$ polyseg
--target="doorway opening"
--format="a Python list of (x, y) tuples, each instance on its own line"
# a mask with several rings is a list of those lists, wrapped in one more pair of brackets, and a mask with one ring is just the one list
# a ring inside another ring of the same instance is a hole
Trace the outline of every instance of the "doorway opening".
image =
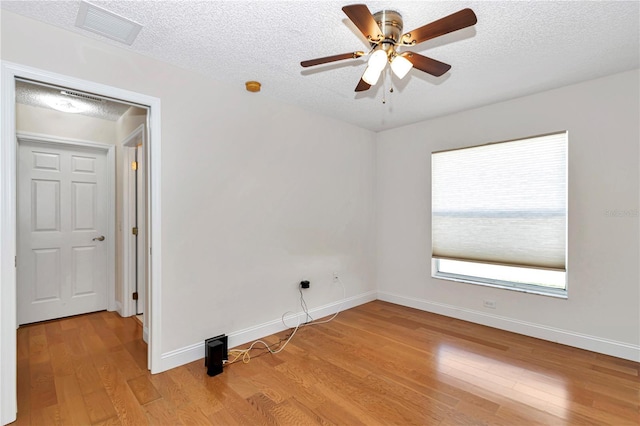
[(122, 210), (123, 245), (122, 258), (122, 276), (125, 299), (123, 310), (125, 314), (135, 315), (143, 327), (143, 341), (148, 342), (148, 323), (145, 319), (145, 308), (148, 302), (147, 297), (147, 267), (145, 255), (146, 249), (145, 244), (147, 231), (146, 220), (148, 209), (146, 202), (147, 187), (145, 178), (147, 169), (145, 158), (146, 127), (142, 123), (121, 142), (122, 154), (122, 185), (123, 189)]
[[(2, 66), (1, 97), (3, 113), (0, 122), (0, 187), (3, 193), (0, 206), (0, 372), (3, 378), (0, 384), (0, 408), (2, 425), (14, 421), (17, 408), (16, 376), (17, 366), (16, 350), (17, 308), (17, 248), (18, 221), (17, 217), (18, 145), (18, 133), (16, 127), (16, 81), (21, 80), (29, 82), (39, 82), (45, 85), (68, 89), (73, 92), (124, 103), (147, 111), (145, 132), (144, 157), (147, 161), (145, 175), (143, 179), (145, 187), (145, 226), (144, 259), (147, 287), (144, 321), (148, 324), (148, 339), (147, 366), (153, 373), (163, 372), (159, 328), (161, 321), (160, 287), (161, 281), (161, 255), (160, 236), (161, 226), (160, 204), (160, 100), (150, 96), (3, 61)], [(37, 138), (44, 134), (32, 130), (28, 137)], [(42, 188), (51, 195), (55, 190), (45, 184)], [(67, 141), (78, 142), (81, 138), (67, 136)], [(90, 191), (85, 191), (82, 196), (91, 200)], [(112, 235), (120, 235), (113, 224)], [(115, 249), (112, 254), (115, 265)], [(100, 238), (101, 234), (91, 238)], [(89, 270), (80, 268), (84, 272)]]
[(117, 311), (123, 317), (144, 314), (146, 288), (146, 255), (148, 248), (145, 216), (147, 211), (144, 158), (148, 108), (67, 88), (16, 78), (16, 132), (19, 146), (17, 158), (17, 241), (18, 325), (103, 310)]

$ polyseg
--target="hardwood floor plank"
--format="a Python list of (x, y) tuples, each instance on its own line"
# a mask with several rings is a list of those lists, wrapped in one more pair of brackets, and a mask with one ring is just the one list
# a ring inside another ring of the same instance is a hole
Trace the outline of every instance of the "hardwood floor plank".
[(32, 364), (41, 363), (50, 363), (50, 355), (49, 355), (47, 338), (44, 332), (44, 326), (32, 326), (28, 328), (29, 348), (29, 359)]
[(84, 399), (79, 395), (71, 398), (67, 398), (59, 404), (60, 418), (61, 425), (86, 425), (90, 424), (90, 418), (88, 414)]
[(640, 412), (638, 409), (637, 405), (626, 402), (622, 402), (612, 399), (604, 397), (598, 399), (593, 402), (593, 407), (601, 411), (608, 413), (615, 413), (615, 415), (625, 421), (637, 424), (640, 424)]
[(260, 392), (249, 396), (246, 399), (249, 404), (259, 415), (265, 419), (266, 423), (271, 424), (278, 424), (277, 420), (274, 417), (271, 413), (274, 408), (277, 404), (267, 396)]
[(96, 423), (94, 423), (93, 426), (122, 426), (123, 424), (120, 419), (116, 416), (103, 421)]
[(84, 399), (86, 406), (91, 425), (94, 424), (106, 421), (114, 417), (117, 417), (117, 413), (105, 389), (101, 388), (84, 395)]
[(188, 393), (184, 391), (184, 388), (172, 379), (169, 374), (157, 374), (155, 375), (150, 375), (149, 380), (159, 392), (164, 400), (168, 401), (173, 406), (177, 408), (189, 404), (191, 400)]
[[(222, 374), (209, 378), (202, 359), (153, 376), (146, 368), (147, 347), (141, 339), (142, 329), (132, 318), (119, 318), (116, 313), (104, 311), (18, 328), (18, 425), (199, 425), (286, 425), (293, 424), (316, 425), (519, 425), (640, 425), (640, 364), (383, 302), (375, 301), (343, 312), (330, 323), (301, 327), (282, 353), (253, 352), (249, 363), (226, 364)], [(272, 345), (288, 335), (288, 330), (262, 339)]]
[(147, 370), (147, 344), (139, 338), (139, 339), (126, 342), (123, 345), (124, 349), (128, 352), (141, 370)]
[[(367, 425), (378, 425), (387, 424), (378, 417), (376, 417), (375, 413), (352, 403), (350, 398), (345, 398), (340, 394), (336, 393), (334, 388), (321, 383), (319, 383), (314, 387), (314, 391), (323, 397), (324, 402), (320, 403), (316, 409), (317, 413), (325, 413), (325, 417), (331, 422), (338, 425), (343, 424), (357, 424), (361, 422)], [(353, 422), (348, 420), (354, 417), (359, 421)], [(345, 412), (350, 414), (344, 417), (339, 414)]]
[(50, 360), (55, 376), (74, 375), (73, 358), (67, 346), (65, 343), (57, 343), (55, 344), (50, 344), (49, 347)]
[(75, 327), (73, 328), (69, 328), (67, 329), (63, 328), (62, 333), (63, 337), (63, 341), (66, 346), (69, 355), (74, 361), (87, 355), (87, 350), (80, 336), (81, 330)]
[(83, 394), (88, 394), (100, 390), (104, 390), (104, 386), (101, 381), (100, 376), (91, 356), (86, 356), (75, 360), (73, 365), (78, 384)]
[(100, 337), (104, 345), (107, 349), (115, 351), (122, 350), (122, 343), (116, 334), (110, 331), (106, 332), (103, 332)]
[(496, 415), (500, 420), (505, 422), (509, 425), (528, 425), (532, 424), (537, 425), (570, 425), (571, 423), (561, 418), (540, 410), (528, 406), (526, 405), (520, 406), (516, 405), (501, 406)]
[[(17, 368), (19, 372), (17, 376), (17, 398), (18, 412), (22, 414), (18, 417), (16, 425), (23, 424), (31, 424), (31, 394), (30, 396), (31, 388), (31, 379), (29, 361), (28, 357), (17, 360)], [(22, 337), (25, 341), (28, 338)]]
[(184, 424), (179, 417), (174, 406), (170, 403), (162, 399), (157, 399), (144, 405), (144, 409), (146, 413), (149, 424), (154, 425), (182, 425)]
[(69, 375), (55, 375), (54, 380), (58, 404), (64, 402), (68, 400), (77, 400), (78, 398), (82, 398), (82, 393), (78, 383), (75, 374)]
[(46, 407), (33, 409), (31, 413), (31, 425), (46, 425), (48, 426), (53, 425), (63, 425), (60, 413), (59, 405), (55, 404)]
[(218, 423), (212, 422), (204, 413), (201, 407), (197, 404), (193, 403), (182, 406), (176, 409), (176, 414), (180, 422), (185, 425), (214, 425)]
[(254, 395), (258, 392), (258, 387), (253, 383), (249, 380), (246, 380), (236, 372), (236, 370), (228, 369), (224, 372), (229, 374), (227, 376), (233, 379), (227, 381), (228, 386), (232, 389), (241, 397), (246, 399)]
[(63, 344), (63, 339), (61, 325), (59, 321), (50, 321), (44, 323), (45, 333), (47, 337), (47, 341), (48, 345)]
[(65, 318), (58, 320), (60, 324), (61, 329), (63, 332), (66, 331), (74, 329), (78, 327), (78, 323), (77, 319), (73, 317), (68, 317), (70, 318)]
[[(495, 400), (493, 395), (488, 395), (484, 393), (476, 394), (473, 388), (460, 384), (454, 385), (447, 381), (446, 375), (442, 374), (430, 375), (417, 371), (413, 371), (409, 377), (412, 378), (405, 383), (411, 386), (415, 386), (414, 383), (418, 383), (417, 391), (421, 392), (430, 397), (451, 406), (458, 407), (461, 402), (470, 405), (487, 412), (495, 413), (500, 406), (500, 402)], [(458, 401), (452, 405), (452, 400)], [(445, 398), (439, 397), (444, 394)]]
[(140, 404), (140, 405), (144, 405), (161, 398), (161, 395), (153, 385), (147, 376), (144, 374), (133, 379), (129, 379), (127, 382), (131, 390)]
[(29, 327), (20, 327), (17, 331), (17, 351), (16, 355), (18, 361), (23, 360), (30, 360), (30, 352)]
[(329, 424), (307, 407), (299, 403), (295, 398), (291, 397), (284, 401), (273, 406), (271, 410), (272, 416), (276, 419), (277, 424), (296, 425), (312, 425)]
[(146, 372), (146, 369), (141, 369), (138, 364), (128, 351), (121, 347), (119, 350), (115, 350), (115, 347), (111, 347), (106, 356), (110, 359), (107, 361), (113, 365), (117, 365), (120, 375), (126, 380), (138, 377)]
[(103, 341), (93, 328), (90, 323), (83, 325), (80, 329), (79, 335), (83, 345), (86, 349), (87, 354), (91, 355), (104, 353), (107, 349)]
[[(264, 424), (268, 424), (268, 419), (261, 415), (261, 413), (253, 409), (250, 403), (232, 390), (228, 388), (224, 389), (212, 381), (210, 381), (205, 388), (218, 399), (226, 411), (227, 411), (242, 424), (249, 424), (253, 425)], [(209, 420), (214, 424), (219, 413), (215, 413), (209, 416)]]
[(605, 395), (612, 396), (623, 401), (634, 403), (640, 400), (640, 392), (637, 388), (631, 387), (623, 387), (615, 386), (614, 384), (586, 382), (581, 386), (585, 389), (594, 392), (598, 395)]
[(189, 366), (195, 367), (196, 366), (204, 370), (203, 362), (198, 361), (179, 368), (173, 369), (166, 372), (169, 378), (178, 386), (180, 390), (187, 399), (187, 404), (178, 405), (178, 409), (185, 405), (193, 404), (201, 408), (201, 413), (206, 417), (212, 416), (223, 408), (221, 401), (213, 395), (207, 391), (202, 381), (195, 378), (189, 370)]
[(40, 362), (36, 363), (30, 363), (29, 367), (30, 392), (30, 408), (33, 410), (50, 406), (56, 405), (58, 401), (56, 390), (53, 370), (49, 362)]
[(106, 391), (118, 415), (119, 419), (123, 425), (142, 425), (147, 424), (146, 414), (138, 402), (135, 396), (120, 373), (117, 367), (105, 359), (96, 362), (99, 375)]
[(618, 368), (611, 368), (598, 365), (592, 365), (591, 368), (592, 370), (604, 373), (610, 376), (613, 376), (636, 383), (640, 383), (640, 378), (636, 369), (627, 369), (626, 371), (622, 371)]

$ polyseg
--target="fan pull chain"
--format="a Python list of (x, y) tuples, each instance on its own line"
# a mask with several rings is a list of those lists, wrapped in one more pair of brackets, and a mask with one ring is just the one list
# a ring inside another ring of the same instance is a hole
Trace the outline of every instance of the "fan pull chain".
[[(387, 75), (391, 76), (390, 75), (390, 73), (388, 73), (387, 69), (384, 70), (383, 83), (383, 94), (382, 103), (386, 105), (386, 92), (387, 94), (386, 85)], [(389, 79), (389, 83), (390, 87), (388, 92), (391, 93), (389, 94), (394, 93), (393, 83), (390, 77)]]
[(386, 104), (386, 83), (388, 72), (386, 67), (384, 70), (384, 75), (382, 76), (383, 84), (383, 94), (382, 101), (383, 105)]
[(382, 103), (383, 105), (386, 104), (386, 70), (385, 68), (383, 79), (383, 88)]

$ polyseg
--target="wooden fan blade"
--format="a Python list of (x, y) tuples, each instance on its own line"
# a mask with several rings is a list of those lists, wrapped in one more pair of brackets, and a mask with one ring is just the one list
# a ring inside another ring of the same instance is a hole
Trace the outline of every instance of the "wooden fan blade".
[(406, 33), (400, 39), (403, 44), (417, 44), (442, 35), (468, 27), (477, 23), (477, 17), (471, 9), (467, 8)]
[(361, 78), (358, 84), (355, 89), (355, 92), (360, 92), (368, 90), (371, 86), (371, 85), (367, 83)]
[(341, 54), (320, 58), (304, 61), (300, 63), (302, 67), (308, 67), (322, 64), (341, 60), (350, 59), (354, 59), (364, 55), (364, 52), (360, 51), (354, 52)]
[(438, 77), (442, 75), (448, 71), (452, 66), (414, 52), (403, 52), (401, 55), (412, 63), (414, 68), (415, 68), (432, 75)]
[(347, 5), (342, 8), (343, 11), (369, 41), (381, 41), (384, 37), (381, 30), (367, 6), (363, 4), (357, 4), (353, 5)]

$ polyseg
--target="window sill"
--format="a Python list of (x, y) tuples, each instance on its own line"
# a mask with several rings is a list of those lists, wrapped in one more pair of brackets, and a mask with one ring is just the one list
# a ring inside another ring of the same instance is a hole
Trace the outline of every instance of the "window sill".
[(442, 280), (459, 282), (463, 283), (483, 286), (497, 288), (526, 293), (563, 299), (568, 299), (568, 294), (566, 290), (561, 289), (547, 288), (519, 283), (494, 280), (486, 280), (476, 277), (472, 277), (447, 273), (438, 272), (432, 275), (433, 278)]

